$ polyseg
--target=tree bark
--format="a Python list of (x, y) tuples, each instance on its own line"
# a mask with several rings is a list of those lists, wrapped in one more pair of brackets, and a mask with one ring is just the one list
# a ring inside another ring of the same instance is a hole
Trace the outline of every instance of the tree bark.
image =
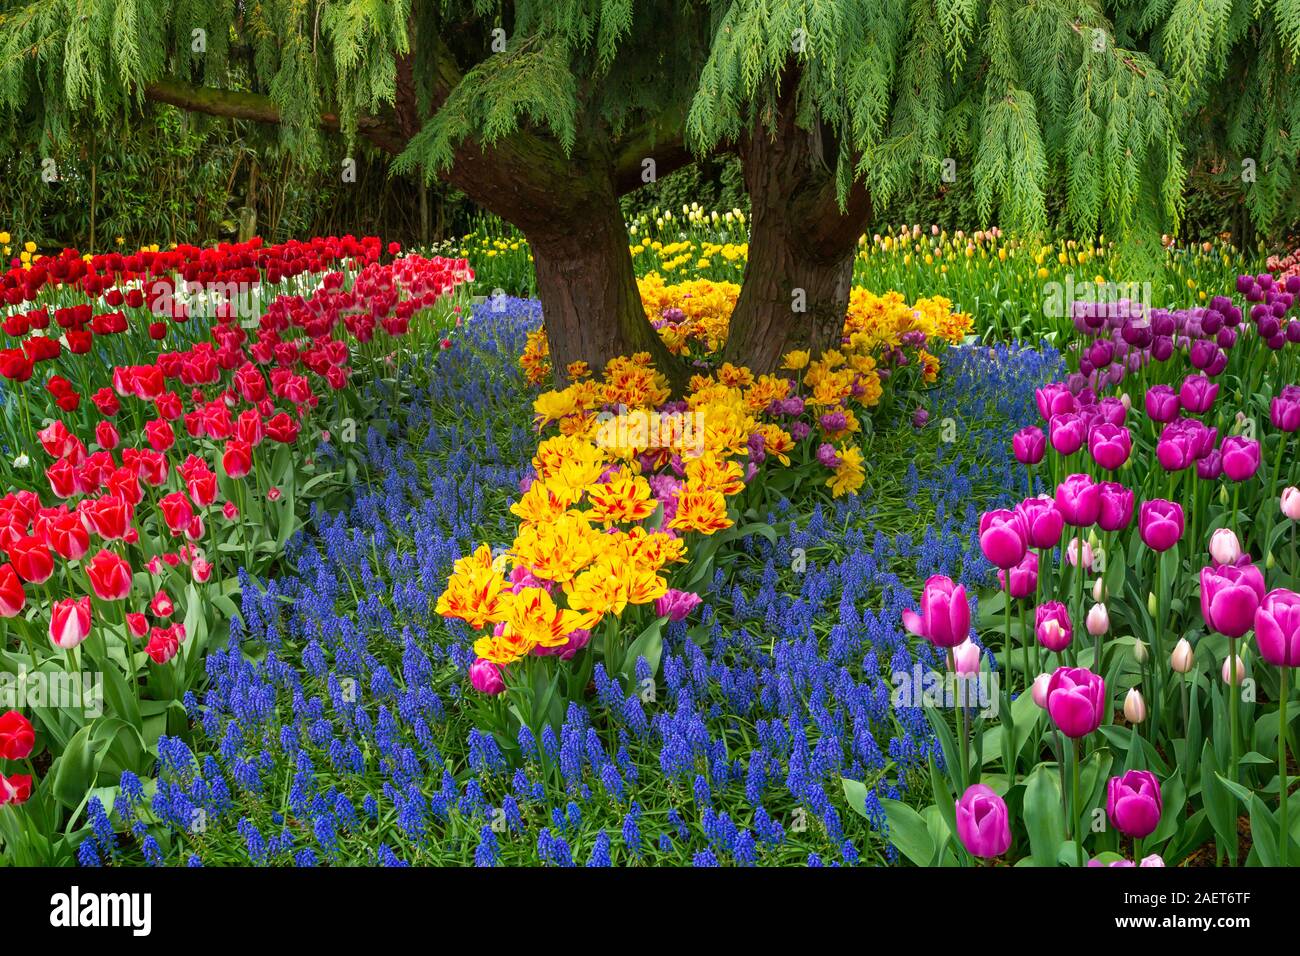
[(741, 290), (732, 318), (724, 357), (757, 373), (776, 370), (783, 354), (793, 349), (810, 349), (815, 355), (840, 343), (858, 240), (871, 216), (871, 201), (865, 188), (855, 180), (843, 209), (837, 203), (834, 179), (820, 153), (826, 134), (806, 131), (795, 123), (795, 77), (788, 70), (782, 94), (777, 97), (775, 130), (758, 119), (739, 147), (751, 206), (749, 252)]

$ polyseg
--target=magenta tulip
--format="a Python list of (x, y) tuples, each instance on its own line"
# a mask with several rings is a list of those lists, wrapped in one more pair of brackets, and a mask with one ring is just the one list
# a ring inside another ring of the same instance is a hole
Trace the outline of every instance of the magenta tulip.
[(1180, 405), (1178, 396), (1169, 385), (1157, 385), (1147, 390), (1145, 398), (1145, 406), (1148, 416), (1154, 421), (1160, 423), (1167, 423), (1175, 419), (1179, 415)]
[(908, 610), (903, 612), (904, 625), (912, 633), (925, 638), (937, 647), (950, 648), (958, 646), (970, 636), (970, 610), (964, 587), (956, 584), (947, 576), (935, 575), (927, 580), (923, 588), (921, 614)]
[(1242, 436), (1229, 436), (1223, 441), (1220, 449), (1224, 474), (1231, 480), (1239, 482), (1252, 478), (1258, 471), (1261, 455), (1259, 442)]
[(1130, 770), (1121, 775), (1110, 778), (1108, 782), (1106, 811), (1111, 824), (1123, 834), (1135, 839), (1145, 838), (1155, 831), (1160, 821), (1163, 806), (1160, 783), (1153, 773), (1143, 770)]
[(1007, 590), (1007, 575), (1010, 574), (1010, 594), (1013, 599), (1023, 599), (1035, 593), (1037, 587), (1039, 570), (1039, 562), (1038, 555), (1032, 551), (1028, 551), (1020, 563), (1009, 569), (1000, 569), (997, 573), (1000, 589)]
[(1110, 532), (1121, 530), (1128, 527), (1132, 520), (1135, 502), (1134, 493), (1123, 485), (1116, 482), (1106, 482), (1099, 485), (1101, 502), (1098, 523), (1102, 530)]
[(1087, 474), (1072, 474), (1060, 483), (1056, 491), (1055, 502), (1066, 523), (1076, 527), (1087, 527), (1096, 523), (1100, 514), (1100, 488)]
[(1155, 499), (1141, 503), (1139, 511), (1139, 532), (1142, 540), (1152, 551), (1163, 552), (1169, 550), (1181, 539), (1184, 529), (1184, 514), (1180, 504), (1162, 499)]
[(1256, 612), (1254, 622), (1256, 643), (1261, 657), (1277, 667), (1300, 667), (1300, 595), (1287, 589), (1274, 589), (1266, 594)]
[(1035, 426), (1029, 426), (1018, 431), (1013, 435), (1012, 442), (1014, 455), (1019, 462), (1026, 465), (1035, 465), (1041, 462), (1044, 456), (1046, 448), (1046, 437), (1041, 429)]
[(1038, 549), (1047, 549), (1056, 547), (1060, 541), (1064, 524), (1064, 520), (1053, 499), (1046, 497), (1027, 498), (1014, 508), (1021, 520), (1029, 546)]
[(987, 559), (996, 566), (1004, 569), (1016, 566), (1025, 556), (1027, 545), (1025, 533), (1022, 523), (1014, 511), (1003, 509), (997, 509), (983, 514), (981, 518), (979, 538), (982, 551)]
[(1107, 715), (1108, 704), (1104, 679), (1086, 668), (1059, 667), (1052, 675), (1047, 692), (1047, 709), (1054, 723), (1067, 736), (1074, 738), (1084, 737), (1097, 729)]
[(1064, 413), (1053, 416), (1050, 422), (1050, 441), (1055, 451), (1064, 456), (1070, 455), (1078, 451), (1083, 445), (1086, 437), (1087, 427), (1083, 418), (1077, 413)]
[(1108, 423), (1103, 423), (1093, 428), (1088, 439), (1090, 453), (1096, 463), (1105, 470), (1113, 471), (1119, 468), (1128, 460), (1132, 449), (1132, 436), (1126, 428)]
[(1050, 421), (1054, 415), (1076, 411), (1077, 404), (1074, 397), (1066, 385), (1058, 382), (1041, 387), (1035, 391), (1035, 399), (1039, 413), (1044, 421)]
[(985, 858), (999, 857), (1011, 847), (1011, 836), (1008, 811), (1005, 801), (986, 785), (976, 784), (969, 787), (956, 803), (956, 823), (959, 838), (966, 850), (974, 856)]
[(1238, 565), (1204, 567), (1201, 572), (1201, 606), (1203, 617), (1208, 628), (1232, 638), (1239, 638), (1253, 627), (1257, 609), (1265, 595), (1264, 577), (1255, 565), (1247, 563)]
[(1179, 390), (1178, 397), (1183, 408), (1194, 414), (1202, 414), (1209, 411), (1213, 406), (1219, 390), (1219, 386), (1204, 375), (1188, 375)]

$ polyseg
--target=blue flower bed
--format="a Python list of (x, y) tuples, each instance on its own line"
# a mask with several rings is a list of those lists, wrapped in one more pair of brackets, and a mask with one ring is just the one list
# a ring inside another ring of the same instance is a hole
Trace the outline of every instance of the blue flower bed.
[[(1061, 373), (1054, 351), (973, 347), (950, 351), (923, 430), (902, 423), (876, 434), (862, 495), (812, 504), (783, 501), (767, 519), (778, 539), (748, 538), (735, 561), (718, 569), (697, 615), (668, 627), (660, 677), (628, 688), (597, 667), (588, 706), (571, 705), (561, 730), (518, 740), (523, 762), (511, 767), (494, 737), (476, 730), (465, 672), (473, 657), (468, 629), (433, 612), (454, 560), (484, 541), (497, 546), (511, 541), (515, 522), (507, 510), (535, 450), (531, 399), (515, 360), (541, 314), (535, 301), (511, 300), (502, 312), (481, 306), (415, 385), (373, 384), (392, 410), (365, 435), (367, 463), (349, 511), (313, 515), (312, 532), (291, 542), (292, 577), (246, 584), (227, 647), (208, 656), (206, 692), (185, 700), (194, 727), (190, 739), (163, 738), (156, 780), (124, 778), (112, 811), (137, 840), (119, 847), (100, 800), (92, 800), (83, 864), (126, 859), (179, 864), (676, 864), (883, 863), (895, 858), (879, 800), (929, 788), (926, 762), (937, 750), (921, 709), (892, 706), (890, 674), (937, 665), (929, 646), (905, 634), (899, 617), (931, 573), (991, 579), (974, 534), (980, 512), (1024, 486), (1024, 472), (1010, 455), (1010, 434), (1034, 419), (1033, 388)], [(865, 804), (849, 808), (841, 778), (867, 782)]]

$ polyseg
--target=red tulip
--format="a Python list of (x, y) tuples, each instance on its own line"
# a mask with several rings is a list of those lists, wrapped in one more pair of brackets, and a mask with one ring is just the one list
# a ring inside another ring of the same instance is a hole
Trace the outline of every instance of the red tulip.
[(113, 601), (125, 599), (129, 595), (132, 588), (132, 571), (129, 563), (117, 554), (105, 549), (99, 551), (85, 566), (94, 594), (102, 600)]
[(0, 617), (11, 618), (17, 616), (22, 610), (25, 605), (26, 595), (20, 579), (12, 566), (6, 563), (0, 566)]
[(49, 633), (52, 643), (60, 649), (69, 650), (80, 644), (89, 634), (92, 622), (91, 598), (87, 596), (79, 599), (70, 598), (55, 602), (51, 610)]
[(33, 749), (35, 737), (33, 728), (29, 720), (15, 709), (0, 715), (0, 757), (9, 760), (21, 760), (29, 757)]

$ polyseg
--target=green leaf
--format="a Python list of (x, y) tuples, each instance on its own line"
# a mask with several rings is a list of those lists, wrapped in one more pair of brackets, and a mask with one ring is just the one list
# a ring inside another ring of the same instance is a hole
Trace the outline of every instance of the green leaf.
[(1061, 793), (1055, 777), (1043, 763), (1027, 779), (1024, 800), (1024, 811), (1027, 831), (1029, 835), (1032, 857), (1036, 866), (1056, 867), (1059, 849), (1065, 838), (1065, 827)]
[(918, 866), (929, 866), (934, 858), (936, 849), (925, 820), (907, 804), (888, 798), (881, 798), (881, 803), (885, 811), (889, 828), (888, 839), (901, 853)]
[(84, 799), (86, 793), (94, 783), (96, 773), (95, 750), (91, 743), (95, 728), (93, 723), (83, 728), (73, 737), (68, 746), (52, 766), (52, 787), (55, 798), (67, 808), (76, 808)]

